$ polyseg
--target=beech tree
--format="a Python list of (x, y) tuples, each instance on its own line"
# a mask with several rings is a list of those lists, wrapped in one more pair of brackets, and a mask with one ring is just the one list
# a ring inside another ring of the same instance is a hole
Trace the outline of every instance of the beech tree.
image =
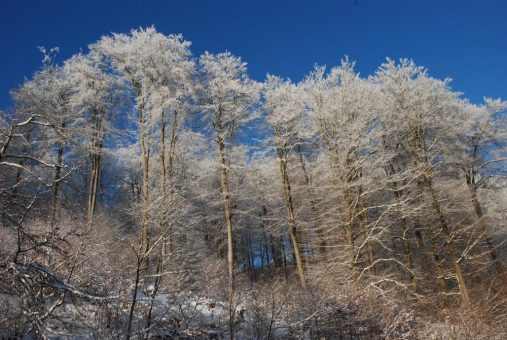
[(484, 104), (480, 106), (473, 105), (465, 101), (463, 107), (467, 115), (466, 125), (461, 137), (457, 142), (462, 151), (457, 158), (457, 164), (463, 175), (470, 193), (470, 197), (480, 226), (480, 230), (487, 245), (490, 256), (498, 271), (503, 272), (503, 267), (498, 257), (491, 235), (492, 231), (484, 214), (482, 206), (477, 193), (481, 187), (485, 186), (487, 182), (493, 180), (504, 172), (502, 166), (507, 160), (505, 154), (507, 145), (505, 144), (506, 134), (506, 122), (504, 113), (507, 109), (507, 103), (499, 99), (485, 98)]
[[(353, 267), (363, 249), (356, 252), (355, 241), (360, 233), (365, 240), (366, 256), (369, 266), (373, 265), (374, 259), (371, 241), (368, 236), (368, 222), (365, 204), (366, 198), (362, 182), (363, 168), (368, 159), (367, 154), (373, 150), (365, 151), (373, 132), (372, 125), (376, 117), (375, 107), (376, 99), (375, 89), (370, 83), (362, 79), (353, 70), (354, 64), (347, 59), (343, 59), (340, 67), (332, 68), (327, 75), (325, 67), (317, 67), (304, 82), (308, 92), (308, 105), (310, 109), (310, 113), (331, 163), (331, 178), (333, 186), (342, 191), (337, 201), (340, 223), (345, 226), (350, 262)], [(355, 223), (359, 224), (359, 231), (355, 231)]]
[[(259, 98), (259, 85), (248, 77), (246, 70), (246, 64), (240, 58), (233, 56), (230, 52), (214, 55), (207, 53), (201, 56), (199, 61), (201, 77), (201, 83), (203, 87), (203, 102), (201, 106), (205, 120), (216, 144), (219, 152), (220, 180), (223, 199), (227, 236), (227, 255), (230, 305), (232, 306), (234, 293), (234, 255), (231, 194), (228, 155), (230, 144), (238, 130), (257, 117), (253, 109)], [(232, 320), (230, 331), (232, 338), (233, 336)], [(233, 320), (235, 314), (231, 314), (231, 319)]]
[(118, 79), (109, 74), (102, 64), (97, 55), (89, 55), (77, 55), (66, 61), (64, 67), (64, 71), (74, 90), (69, 100), (72, 109), (79, 118), (83, 121), (82, 126), (84, 130), (83, 137), (88, 144), (90, 161), (89, 180), (87, 198), (87, 218), (91, 222), (95, 211), (101, 167), (101, 161), (106, 135), (112, 128), (111, 121), (116, 113), (120, 103), (122, 89)]
[[(434, 243), (437, 232), (441, 235), (449, 253), (464, 304), (470, 304), (469, 292), (462, 267), (461, 256), (455, 244), (453, 233), (454, 228), (446, 214), (443, 193), (439, 191), (437, 174), (444, 168), (449, 142), (454, 138), (462, 127), (457, 93), (450, 91), (448, 86), (449, 80), (442, 81), (429, 77), (423, 68), (417, 66), (411, 61), (402, 59), (399, 65), (390, 60), (380, 67), (376, 76), (382, 83), (383, 100), (385, 107), (382, 111), (383, 119), (389, 122), (382, 126), (392, 129), (389, 133), (402, 138), (397, 140), (409, 155), (411, 165), (415, 167), (420, 184), (427, 192), (429, 201), (440, 230), (434, 230), (432, 226), (428, 226), (427, 231)], [(434, 257), (443, 291), (447, 294), (445, 280), (436, 249), (434, 247)]]
[[(165, 36), (152, 28), (133, 30), (130, 35), (118, 34), (108, 37), (104, 37), (98, 42), (91, 46), (92, 52), (105, 56), (117, 72), (130, 86), (135, 97), (135, 105), (139, 134), (139, 141), (141, 152), (142, 174), (142, 202), (140, 219), (142, 232), (141, 247), (145, 253), (149, 248), (150, 224), (149, 220), (150, 208), (150, 158), (153, 148), (153, 132), (155, 125), (159, 125), (159, 145), (160, 167), (162, 175), (162, 189), (166, 196), (166, 185), (172, 185), (173, 160), (177, 133), (181, 126), (186, 112), (182, 112), (182, 100), (189, 94), (190, 88), (189, 82), (194, 68), (188, 47), (190, 43), (184, 41), (181, 35), (173, 35)], [(172, 117), (169, 145), (169, 170), (166, 163), (166, 133), (169, 113)]]
[(55, 128), (43, 131), (49, 134), (47, 138), (49, 148), (54, 150), (54, 171), (51, 188), (51, 198), (50, 219), (52, 225), (56, 222), (58, 203), (60, 196), (61, 183), (65, 176), (64, 165), (65, 151), (68, 150), (68, 145), (74, 141), (73, 133), (77, 127), (78, 123), (75, 115), (71, 107), (71, 96), (75, 90), (65, 73), (63, 67), (56, 65), (53, 58), (59, 49), (52, 49), (49, 51), (41, 47), (41, 51), (44, 55), (44, 65), (42, 69), (35, 74), (33, 78), (25, 82), (20, 88), (13, 92), (13, 96), (17, 106), (17, 110), (26, 117), (33, 115), (41, 117)]
[(273, 76), (269, 76), (266, 84), (264, 108), (268, 112), (267, 122), (275, 132), (272, 141), (275, 147), (279, 163), (281, 183), (285, 198), (285, 202), (287, 211), (288, 229), (296, 261), (297, 270), (302, 287), (307, 287), (303, 265), (303, 256), (300, 249), (301, 242), (295, 215), (293, 197), (287, 163), (291, 153), (298, 145), (299, 139), (303, 137), (298, 135), (298, 130), (301, 134), (299, 125), (303, 124), (302, 117), (305, 107), (302, 98), (302, 90), (292, 83)]

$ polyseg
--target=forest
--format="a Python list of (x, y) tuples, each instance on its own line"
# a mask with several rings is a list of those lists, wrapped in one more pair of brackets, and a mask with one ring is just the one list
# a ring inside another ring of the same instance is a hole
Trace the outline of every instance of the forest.
[(40, 48), (43, 60), (39, 70), (11, 92), (13, 106), (0, 113), (0, 338), (59, 339), (506, 339), (507, 331), (507, 101), (487, 97), (477, 105), (452, 88), (450, 78), (438, 79), (409, 59), (387, 60), (371, 75), (360, 75), (348, 56), (332, 66), (315, 65), (299, 83), (269, 73), (262, 82), (249, 77), (246, 62), (231, 53), (192, 55), (190, 42), (181, 35), (165, 35), (151, 27), (103, 36), (78, 54), (60, 62), (57, 48)]

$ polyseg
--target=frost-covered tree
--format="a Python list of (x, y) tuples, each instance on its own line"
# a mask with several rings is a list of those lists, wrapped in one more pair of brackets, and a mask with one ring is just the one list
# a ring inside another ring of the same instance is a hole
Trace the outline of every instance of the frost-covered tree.
[(462, 101), (463, 109), (466, 115), (466, 119), (464, 128), (456, 142), (458, 150), (456, 157), (457, 164), (463, 175), (470, 193), (471, 201), (490, 254), (492, 260), (500, 272), (503, 270), (502, 265), (498, 258), (491, 236), (492, 231), (485, 215), (484, 210), (478, 196), (479, 190), (487, 186), (487, 182), (493, 182), (505, 173), (505, 164), (507, 164), (507, 126), (505, 112), (507, 108), (507, 103), (499, 99), (485, 98), (484, 104), (480, 106), (474, 105), (466, 101)]
[[(201, 109), (203, 113), (203, 118), (210, 134), (218, 149), (221, 189), (222, 193), (227, 234), (227, 254), (230, 303), (232, 307), (234, 292), (234, 254), (230, 176), (229, 149), (237, 131), (256, 118), (255, 107), (259, 98), (259, 85), (254, 81), (250, 79), (247, 73), (246, 64), (240, 58), (233, 56), (230, 52), (215, 55), (207, 53), (201, 56), (199, 61), (200, 71), (200, 83), (202, 87), (202, 102)], [(233, 335), (232, 325), (235, 314), (231, 313), (231, 338)]]
[(404, 59), (398, 64), (391, 60), (381, 66), (377, 72), (376, 78), (381, 84), (382, 99), (381, 114), (382, 125), (389, 141), (408, 156), (408, 164), (420, 186), (423, 202), (427, 199), (430, 209), (431, 215), (424, 217), (430, 221), (434, 217), (439, 228), (429, 225), (426, 230), (433, 245), (433, 253), (440, 283), (445, 295), (447, 291), (444, 273), (439, 257), (436, 241), (437, 234), (441, 236), (448, 251), (464, 304), (470, 304), (469, 290), (465, 280), (461, 256), (455, 242), (455, 231), (457, 227), (453, 223), (448, 211), (450, 207), (442, 189), (442, 184), (438, 183), (442, 179), (441, 175), (449, 155), (453, 152), (452, 141), (463, 128), (459, 99), (459, 94), (450, 90), (448, 79), (441, 81), (430, 77), (423, 68), (416, 66), (412, 61)]
[(302, 135), (303, 115), (305, 108), (302, 89), (289, 81), (285, 81), (275, 76), (268, 76), (265, 86), (263, 107), (267, 114), (267, 121), (273, 132), (272, 142), (275, 148), (279, 163), (279, 167), (282, 189), (284, 195), (287, 212), (288, 230), (290, 237), (296, 262), (297, 271), (303, 288), (307, 286), (306, 281), (303, 264), (303, 255), (300, 248), (301, 244), (301, 235), (298, 230), (294, 208), (293, 196), (290, 177), (288, 171), (287, 163), (291, 153), (295, 151), (304, 136)]
[[(368, 235), (368, 217), (365, 208), (366, 200), (364, 184), (364, 168), (367, 164), (368, 154), (373, 151), (367, 148), (373, 146), (371, 141), (375, 132), (373, 128), (376, 117), (376, 111), (375, 106), (377, 97), (375, 87), (368, 81), (361, 78), (353, 69), (354, 64), (345, 58), (339, 67), (334, 67), (327, 73), (325, 67), (318, 67), (305, 79), (305, 85), (308, 95), (307, 99), (311, 117), (316, 127), (318, 136), (325, 148), (325, 152), (330, 161), (331, 184), (342, 192), (336, 198), (340, 224), (344, 225), (346, 232), (346, 237), (351, 265), (355, 265), (361, 252), (366, 248), (366, 257), (370, 267), (374, 263), (372, 245)], [(365, 242), (360, 242), (360, 248), (357, 252), (355, 242), (361, 234)], [(355, 231), (355, 224), (359, 224), (359, 231)]]
[(101, 162), (106, 135), (112, 130), (112, 120), (118, 111), (122, 94), (121, 82), (107, 71), (96, 54), (84, 55), (80, 54), (74, 56), (66, 61), (63, 67), (63, 72), (73, 88), (73, 92), (69, 99), (71, 108), (80, 121), (82, 137), (84, 142), (88, 145), (88, 151), (90, 159), (87, 200), (87, 216), (89, 221), (93, 219), (98, 194), (99, 180), (101, 169)]
[[(159, 149), (163, 193), (168, 185), (172, 185), (172, 179), (167, 180), (167, 176), (172, 176), (175, 145), (177, 138), (177, 133), (182, 126), (183, 118), (187, 112), (183, 111), (185, 98), (190, 94), (191, 88), (190, 80), (194, 69), (194, 65), (189, 48), (190, 42), (184, 41), (182, 35), (171, 35), (167, 36), (158, 32), (152, 27), (145, 29), (132, 30), (130, 34), (116, 34), (104, 37), (95, 44), (91, 45), (92, 53), (96, 53), (104, 57), (113, 68), (115, 73), (122, 78), (129, 87), (135, 100), (135, 111), (137, 115), (138, 133), (138, 141), (141, 151), (142, 177), (142, 201), (140, 218), (142, 232), (141, 247), (145, 252), (149, 249), (151, 228), (149, 219), (150, 211), (150, 188), (152, 181), (149, 176), (150, 170), (150, 158), (154, 150)], [(166, 139), (168, 116), (172, 117), (170, 121), (171, 129), (168, 149)], [(154, 144), (154, 130), (157, 125), (159, 132), (158, 149)], [(166, 149), (169, 154), (169, 170), (166, 161)]]
[[(48, 50), (40, 48), (44, 55), (44, 67), (36, 73), (18, 89), (12, 93), (17, 109), (24, 117), (36, 116), (41, 118), (54, 128), (52, 129), (44, 129), (43, 134), (49, 133), (44, 138), (50, 151), (48, 160), (54, 164), (54, 171), (51, 188), (51, 197), (50, 220), (53, 225), (55, 221), (62, 180), (65, 178), (64, 163), (65, 153), (74, 151), (69, 145), (75, 141), (75, 132), (80, 126), (71, 104), (71, 97), (75, 90), (63, 67), (56, 65), (54, 59), (57, 49)], [(69, 160), (73, 157), (69, 155)]]

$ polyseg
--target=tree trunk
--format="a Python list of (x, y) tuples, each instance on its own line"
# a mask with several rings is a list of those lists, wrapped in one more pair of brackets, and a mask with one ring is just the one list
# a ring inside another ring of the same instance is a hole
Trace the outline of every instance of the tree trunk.
[(477, 186), (475, 183), (475, 175), (467, 175), (467, 185), (469, 189), (471, 197), (475, 212), (477, 216), (487, 245), (492, 262), (494, 263), (498, 272), (501, 273), (503, 272), (503, 266), (499, 260), (494, 246), (493, 241), (488, 233), (488, 228), (484, 220), (484, 217), (480, 203), (477, 196)]
[(464, 304), (467, 305), (470, 303), (470, 299), (467, 286), (462, 272), (462, 268), (458, 258), (446, 220), (444, 216), (438, 200), (436, 192), (434, 188), (431, 175), (428, 168), (424, 177), (428, 186), (432, 197), (433, 205), (439, 221), (442, 230), (445, 236), (445, 242), (447, 247), (450, 254), (451, 260), (454, 266), (456, 276)]
[(96, 199), (100, 174), (101, 164), (101, 153), (103, 145), (104, 137), (103, 126), (100, 115), (96, 112), (94, 112), (92, 118), (94, 125), (95, 130), (94, 133), (95, 134), (92, 139), (92, 148), (90, 152), (91, 165), (90, 174), (90, 180), (88, 194), (87, 211), (87, 215), (89, 223), (92, 222), (95, 211), (96, 203)]
[[(166, 122), (164, 109), (161, 113), (160, 124), (160, 135), (159, 158), (162, 177), (162, 209), (161, 216), (160, 225), (159, 229), (161, 234), (165, 234), (167, 226), (167, 214), (166, 209), (168, 209), (167, 190), (167, 172), (165, 158), (166, 149), (165, 140)], [(166, 236), (163, 236), (159, 251), (159, 266), (164, 267), (164, 263), (166, 258), (167, 251), (167, 247)], [(173, 252), (171, 248), (170, 253)]]
[[(410, 243), (409, 232), (409, 226), (406, 217), (402, 215), (400, 218), (402, 229), (403, 252), (404, 256), (405, 264), (409, 269), (411, 271), (410, 276), (411, 283), (414, 291), (416, 291), (416, 279), (413, 273), (414, 268), (411, 249)], [(398, 184), (395, 180), (392, 185), (396, 202), (399, 206), (401, 203), (402, 190), (398, 189)], [(390, 163), (391, 175), (395, 174), (394, 166)]]
[(414, 138), (415, 146), (423, 153), (416, 155), (423, 164), (424, 168), (423, 178), (430, 192), (434, 209), (439, 222), (441, 231), (445, 237), (445, 242), (451, 258), (454, 268), (456, 277), (464, 305), (470, 305), (470, 299), (468, 289), (462, 271), (462, 267), (452, 240), (452, 236), (439, 201), (437, 195), (437, 193), (434, 187), (431, 166), (431, 162), (429, 158), (429, 153), (425, 138), (424, 131), (423, 132), (419, 126), (415, 130), (415, 140)]
[[(263, 242), (262, 240), (265, 255), (266, 257), (266, 267), (269, 267), (270, 263), (269, 249), (268, 245), (268, 241), (265, 229), (264, 221), (262, 217), (262, 213), (260, 213), (259, 216), (261, 224), (262, 233), (263, 237)], [(264, 262), (264, 256), (261, 256), (262, 261), (262, 265)], [(265, 210), (264, 209), (264, 214), (268, 213)]]
[(445, 272), (440, 259), (438, 248), (436, 242), (436, 238), (431, 229), (430, 225), (428, 228), (428, 233), (430, 240), (432, 251), (432, 253), (437, 272), (439, 285), (443, 294), (443, 300), (445, 308), (449, 307), (448, 296), (448, 292), (447, 285), (445, 279)]
[[(60, 182), (61, 178), (61, 171), (63, 159), (64, 147), (64, 141), (60, 139), (59, 144), (58, 142), (57, 161), (55, 167), (55, 172), (53, 181), (52, 186), (51, 212), (50, 222), (51, 226), (54, 226), (56, 218), (59, 187)], [(61, 128), (65, 128), (65, 123), (63, 123)]]
[(273, 261), (275, 268), (279, 268), (282, 267), (283, 262), (282, 251), (280, 242), (277, 238), (270, 234), (270, 238), (271, 250)]
[(354, 229), (353, 222), (354, 224), (354, 214), (352, 205), (352, 201), (350, 197), (349, 189), (347, 188), (345, 191), (345, 200), (347, 215), (348, 220), (346, 226), (346, 236), (347, 244), (349, 249), (350, 263), (352, 269), (355, 265), (355, 261), (356, 263), (355, 256), (354, 233), (353, 229)]
[(370, 273), (374, 275), (376, 274), (376, 270), (374, 264), (374, 258), (373, 247), (369, 239), (368, 230), (368, 218), (367, 213), (366, 206), (362, 197), (362, 188), (363, 187), (359, 186), (358, 198), (359, 220), (361, 233), (363, 234), (364, 240), (366, 247), (366, 253), (368, 265), (370, 269)]
[(414, 292), (416, 289), (416, 280), (415, 276), (413, 272), (414, 268), (411, 250), (409, 235), (409, 229), (407, 221), (405, 217), (401, 217), (402, 230), (403, 250), (405, 263), (411, 272), (410, 274), (410, 279)]
[(294, 255), (296, 263), (297, 270), (300, 280), (300, 282), (303, 288), (307, 287), (306, 280), (304, 274), (303, 261), (301, 252), (300, 247), (300, 241), (298, 235), (298, 231), (295, 222), (295, 218), (294, 214), (291, 187), (289, 177), (287, 171), (286, 158), (286, 151), (282, 148), (278, 148), (278, 153), (280, 164), (281, 183), (284, 191), (288, 220), (288, 232), (292, 242)]
[[(229, 179), (228, 166), (227, 166), (225, 150), (225, 140), (220, 136), (218, 141), (219, 149), (221, 172), (221, 183), (224, 206), (224, 211), (226, 223), (227, 237), (227, 254), (228, 276), (228, 291), (230, 308), (233, 308), (234, 294), (234, 259), (233, 236), (232, 217), (230, 196)], [(230, 328), (231, 334), (231, 338), (233, 338), (233, 331), (232, 327), (233, 323), (234, 313), (231, 312)]]
[(315, 229), (318, 236), (319, 242), (319, 251), (321, 258), (321, 260), (326, 261), (326, 240), (322, 228), (322, 222), (320, 218), (320, 214), (313, 198), (314, 194), (312, 188), (310, 184), (310, 180), (306, 170), (306, 167), (303, 155), (299, 147), (298, 146), (299, 157), (304, 176), (306, 185), (310, 193), (311, 197), (309, 201), (311, 209), (314, 215), (315, 221)]
[[(169, 148), (168, 163), (168, 183), (170, 190), (172, 196), (174, 192), (174, 160), (176, 149), (177, 132), (178, 116), (178, 111), (175, 110), (174, 112), (170, 138)], [(173, 253), (174, 242), (174, 238), (172, 228), (170, 225), (168, 233), (168, 247), (169, 255)]]
[[(141, 224), (141, 253), (146, 254), (149, 248), (149, 244), (150, 232), (148, 223), (149, 197), (149, 148), (147, 139), (147, 135), (145, 123), (144, 110), (142, 98), (142, 93), (139, 88), (138, 92), (139, 108), (139, 121), (140, 129), (139, 134), (141, 149), (142, 175), (143, 175), (142, 188)], [(145, 255), (143, 259), (143, 264), (146, 269), (149, 265), (149, 256)]]
[(129, 312), (129, 317), (127, 327), (127, 334), (126, 338), (129, 339), (131, 338), (132, 334), (131, 334), (135, 308), (136, 306), (138, 291), (141, 277), (140, 277), (142, 262), (142, 253), (140, 256), (138, 253), (137, 257), (136, 268), (136, 272), (133, 291), (131, 304)]

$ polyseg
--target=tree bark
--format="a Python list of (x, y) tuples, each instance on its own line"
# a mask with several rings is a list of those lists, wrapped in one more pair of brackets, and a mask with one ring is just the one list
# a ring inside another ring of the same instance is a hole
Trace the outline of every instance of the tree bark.
[[(219, 136), (218, 139), (221, 173), (221, 183), (225, 218), (226, 222), (227, 240), (227, 255), (228, 277), (228, 291), (230, 308), (233, 308), (234, 294), (234, 253), (233, 234), (232, 217), (230, 196), (229, 177), (228, 167), (226, 161), (225, 142), (223, 138)], [(232, 327), (234, 315), (232, 311), (231, 314), (230, 326), (231, 338), (234, 336)]]
[[(400, 219), (402, 230), (403, 251), (405, 264), (409, 269), (411, 271), (410, 276), (411, 283), (414, 291), (416, 291), (416, 278), (413, 272), (414, 268), (409, 235), (410, 229), (406, 217), (402, 215)], [(398, 183), (395, 181), (393, 181), (392, 185), (394, 192), (395, 199), (397, 204), (400, 205), (401, 201), (402, 191), (398, 187)], [(391, 175), (395, 175), (395, 170), (392, 162), (390, 165)]]
[(309, 201), (311, 209), (314, 215), (315, 221), (315, 229), (318, 236), (319, 242), (319, 251), (321, 258), (321, 260), (326, 261), (326, 245), (327, 247), (326, 240), (322, 228), (322, 222), (320, 218), (320, 214), (313, 198), (314, 194), (310, 184), (310, 180), (308, 176), (304, 159), (303, 154), (298, 146), (298, 150), (300, 162), (304, 176), (306, 185), (310, 193), (311, 197)]
[(95, 212), (96, 204), (96, 199), (100, 174), (101, 166), (101, 153), (103, 145), (104, 138), (103, 125), (101, 118), (97, 112), (94, 112), (93, 115), (92, 120), (94, 124), (95, 131), (94, 132), (95, 134), (92, 139), (92, 149), (90, 152), (91, 163), (90, 180), (88, 194), (87, 215), (89, 223), (91, 223)]
[(356, 254), (355, 256), (354, 233), (354, 225), (353, 227), (354, 219), (354, 214), (352, 206), (352, 201), (350, 197), (350, 193), (348, 187), (345, 191), (345, 200), (347, 215), (348, 220), (346, 226), (346, 236), (347, 244), (349, 249), (350, 263), (352, 269), (355, 265), (355, 260)]
[(306, 279), (304, 274), (303, 261), (300, 246), (300, 241), (298, 235), (298, 231), (296, 226), (293, 206), (293, 202), (290, 181), (287, 171), (286, 156), (286, 151), (282, 148), (278, 148), (278, 153), (280, 165), (281, 182), (284, 193), (288, 219), (288, 231), (293, 246), (293, 250), (298, 274), (300, 279), (300, 282), (303, 288), (307, 287)]
[(458, 255), (452, 240), (452, 236), (450, 232), (449, 227), (440, 204), (433, 182), (433, 178), (429, 156), (429, 153), (425, 137), (425, 132), (419, 127), (415, 127), (414, 132), (414, 142), (415, 146), (422, 154), (416, 154), (416, 159), (422, 162), (424, 169), (423, 178), (427, 187), (430, 192), (433, 206), (442, 232), (445, 238), (445, 243), (450, 255), (452, 263), (454, 267), (456, 277), (464, 305), (470, 305), (470, 298), (468, 290)]
[(468, 289), (462, 272), (462, 268), (455, 248), (452, 239), (446, 220), (444, 216), (438, 200), (436, 192), (434, 188), (431, 175), (428, 169), (427, 170), (424, 177), (429, 188), (431, 194), (434, 207), (436, 213), (442, 230), (445, 236), (445, 242), (447, 247), (450, 254), (451, 260), (454, 266), (456, 276), (464, 304), (466, 305), (470, 304), (470, 299)]
[[(140, 129), (139, 134), (141, 149), (142, 177), (143, 175), (142, 188), (141, 224), (141, 253), (146, 254), (149, 248), (150, 231), (148, 223), (149, 203), (149, 157), (150, 159), (149, 148), (147, 138), (147, 133), (145, 124), (144, 107), (141, 88), (139, 86), (137, 90), (139, 108), (138, 112), (139, 118), (139, 125)], [(143, 264), (146, 269), (149, 265), (149, 256), (143, 256)]]
[[(178, 127), (178, 112), (176, 109), (174, 112), (169, 145), (168, 164), (167, 168), (168, 174), (168, 183), (171, 196), (174, 192), (174, 159), (176, 151), (176, 146)], [(170, 225), (168, 233), (168, 247), (169, 255), (173, 253), (174, 242), (174, 238), (172, 228)], [(165, 151), (165, 145), (164, 147), (164, 153)]]
[(443, 299), (444, 305), (447, 309), (449, 307), (448, 296), (448, 290), (445, 278), (445, 272), (440, 259), (438, 248), (436, 242), (436, 238), (431, 229), (431, 225), (428, 228), (428, 233), (430, 240), (433, 258), (437, 272), (437, 277), (439, 284), (441, 290), (443, 294)]

